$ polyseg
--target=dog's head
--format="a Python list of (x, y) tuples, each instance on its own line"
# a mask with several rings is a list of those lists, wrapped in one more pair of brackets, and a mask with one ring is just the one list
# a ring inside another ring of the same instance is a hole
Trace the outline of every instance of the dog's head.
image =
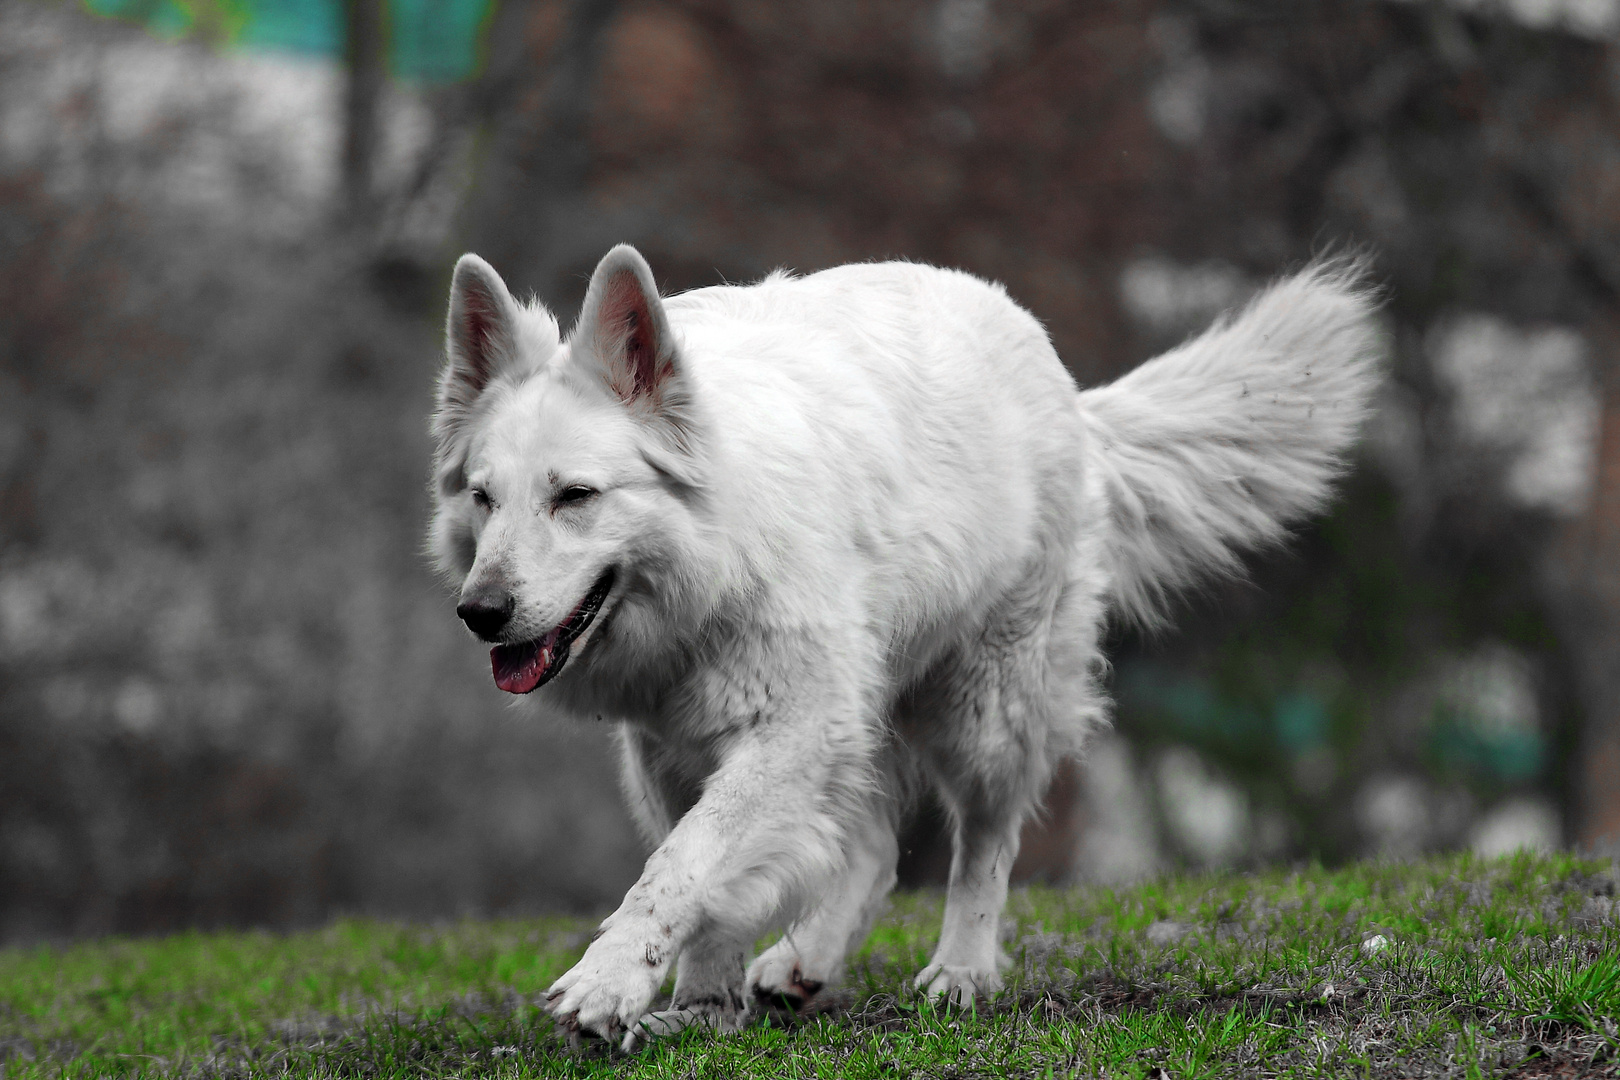
[(610, 616), (630, 632), (657, 632), (634, 614), (638, 604), (655, 606), (658, 568), (683, 541), (681, 508), (702, 489), (702, 456), (694, 405), (679, 349), (645, 260), (631, 247), (620, 245), (603, 258), (592, 278), (578, 323), (563, 342), (555, 318), (537, 303), (519, 304), (490, 265), (473, 255), (464, 255), (455, 268), (450, 294), (446, 353), (433, 425), (437, 446), (433, 487), (436, 506), (429, 544), (441, 570), (461, 589), (456, 612), (473, 632), (491, 644), (496, 685), (512, 693), (528, 693), (556, 676), (569, 658), (593, 644)]

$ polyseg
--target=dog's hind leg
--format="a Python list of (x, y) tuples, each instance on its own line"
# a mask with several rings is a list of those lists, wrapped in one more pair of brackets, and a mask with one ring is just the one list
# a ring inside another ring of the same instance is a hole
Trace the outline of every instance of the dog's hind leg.
[(1007, 962), (998, 942), (999, 918), (1007, 897), (1009, 875), (1018, 850), (1021, 814), (985, 814), (981, 812), (960, 822), (956, 828), (952, 863), (940, 940), (930, 964), (917, 976), (916, 986), (932, 997), (945, 999), (956, 1005), (970, 1005), (975, 997), (993, 996), (1003, 988), (1000, 972)]
[(909, 737), (947, 810), (953, 826), (953, 855), (940, 940), (930, 964), (917, 976), (917, 988), (961, 1006), (1002, 989), (1000, 971), (1006, 962), (998, 943), (999, 920), (1007, 895), (1010, 871), (1017, 856), (1022, 823), (1035, 808), (1052, 772), (1054, 743), (1048, 659), (1053, 613), (1052, 590), (1033, 580), (977, 636), (944, 662), (915, 694), (906, 721)]
[(784, 1006), (797, 1013), (841, 980), (847, 955), (865, 940), (895, 883), (898, 846), (891, 800), (885, 797), (871, 810), (865, 824), (851, 828), (846, 850), (847, 866), (838, 879), (830, 885), (817, 904), (778, 941), (764, 951), (749, 967), (747, 982), (755, 998), (766, 1004)]

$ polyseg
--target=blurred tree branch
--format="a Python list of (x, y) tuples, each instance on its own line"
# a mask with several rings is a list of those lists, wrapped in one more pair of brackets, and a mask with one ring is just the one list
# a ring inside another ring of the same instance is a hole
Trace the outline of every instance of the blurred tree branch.
[(344, 210), (351, 225), (363, 229), (369, 226), (375, 213), (374, 173), (380, 133), (380, 105), (387, 78), (383, 0), (347, 0), (345, 8), (346, 23), (345, 54), (347, 77), (344, 105), (344, 138), (342, 172)]
[[(618, 0), (568, 0), (561, 36), (546, 58), (543, 79), (536, 80), (531, 27), (538, 5), (531, 0), (504, 0), (491, 31), (491, 55), (488, 70), (475, 91), (471, 107), (489, 131), (488, 147), (466, 209), (467, 241), (509, 275), (531, 287), (543, 288), (568, 257), (570, 228), (577, 225), (590, 165), (588, 130), (606, 30), (618, 12)], [(540, 82), (536, 108), (535, 82)]]

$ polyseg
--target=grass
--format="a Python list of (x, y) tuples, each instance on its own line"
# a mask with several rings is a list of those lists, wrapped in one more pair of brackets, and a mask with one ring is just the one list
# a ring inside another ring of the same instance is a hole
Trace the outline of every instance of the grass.
[(0, 951), (0, 1073), (5, 1079), (67, 1076), (643, 1077), (1162, 1076), (1614, 1076), (1620, 1001), (1620, 933), (1614, 918), (1615, 873), (1608, 863), (1523, 855), (1491, 862), (1456, 856), (1420, 862), (1165, 878), (1129, 888), (1032, 889), (1014, 893), (1005, 928), (1014, 962), (1006, 995), (969, 1013), (933, 1007), (906, 988), (938, 933), (939, 895), (902, 895), (853, 963), (849, 985), (829, 1010), (791, 1023), (768, 1018), (728, 1038), (693, 1030), (628, 1057), (597, 1046), (572, 1049), (533, 1002), (582, 951), (591, 926), (575, 918), (469, 921), (427, 927), (351, 919), (307, 934), (197, 933)]

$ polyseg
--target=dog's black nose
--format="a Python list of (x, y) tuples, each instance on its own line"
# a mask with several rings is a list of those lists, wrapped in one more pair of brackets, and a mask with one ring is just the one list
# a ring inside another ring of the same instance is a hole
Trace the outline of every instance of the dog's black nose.
[(493, 641), (508, 622), (515, 608), (515, 597), (509, 592), (498, 587), (486, 586), (464, 595), (455, 612), (475, 634), (487, 641)]

